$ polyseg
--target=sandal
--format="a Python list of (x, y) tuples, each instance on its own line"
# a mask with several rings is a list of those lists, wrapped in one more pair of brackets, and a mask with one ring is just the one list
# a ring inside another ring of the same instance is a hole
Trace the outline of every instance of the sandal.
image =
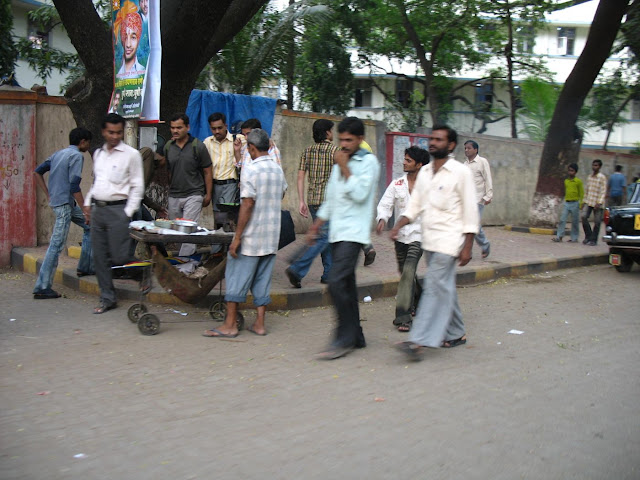
[(98, 306), (94, 308), (93, 313), (96, 314), (100, 314), (105, 313), (105, 312), (116, 308), (117, 307), (117, 303), (110, 304), (108, 305), (103, 302), (101, 302)]
[(411, 330), (412, 322), (405, 322), (407, 323), (402, 323), (397, 326), (397, 330), (401, 332), (408, 332)]
[(466, 336), (462, 337), (454, 340), (444, 341), (441, 347), (442, 348), (453, 348), (457, 346), (466, 344), (467, 341)]

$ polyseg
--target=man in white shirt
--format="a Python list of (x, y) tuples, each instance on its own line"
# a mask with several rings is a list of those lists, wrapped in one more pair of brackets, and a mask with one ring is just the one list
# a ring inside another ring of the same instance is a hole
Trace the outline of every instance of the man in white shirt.
[[(422, 288), (416, 274), (419, 261), (422, 255), (421, 240), (421, 230), (419, 221), (415, 221), (401, 229), (398, 234), (398, 238), (394, 243), (398, 266), (401, 277), (398, 287), (396, 299), (396, 314), (393, 324), (397, 326), (399, 331), (407, 332), (411, 329), (412, 318), (422, 293)], [(395, 219), (399, 219), (409, 203), (410, 195), (413, 190), (418, 173), (423, 165), (429, 164), (429, 153), (425, 150), (416, 146), (405, 149), (403, 167), (405, 174), (401, 177), (392, 181), (387, 188), (377, 207), (377, 233), (381, 234), (392, 213)]]
[(96, 275), (100, 291), (100, 304), (94, 309), (93, 314), (101, 314), (116, 307), (117, 303), (111, 267), (115, 265), (122, 265), (131, 261), (129, 244), (130, 240), (128, 228), (131, 218), (140, 205), (144, 192), (144, 178), (141, 154), (136, 150), (123, 142), (125, 119), (119, 115), (112, 113), (106, 115), (102, 123), (102, 133), (105, 143), (101, 148), (95, 151), (93, 156), (94, 168), (94, 183), (85, 198), (84, 206), (93, 206), (86, 219), (91, 226), (91, 238)]
[[(256, 118), (252, 118), (245, 121), (241, 126), (241, 135), (237, 135), (234, 144), (234, 153), (236, 161), (236, 166), (240, 168), (244, 165), (252, 162), (252, 159), (248, 151), (246, 139), (249, 133), (254, 129), (260, 129), (262, 128), (260, 120)], [(271, 138), (268, 153), (278, 165), (281, 165), (281, 157), (279, 149)]]
[(410, 332), (409, 341), (398, 344), (398, 348), (414, 360), (421, 360), (425, 347), (448, 348), (466, 344), (465, 330), (456, 290), (456, 260), (462, 267), (471, 260), (473, 241), (479, 225), (474, 182), (470, 169), (448, 156), (456, 148), (458, 134), (448, 126), (434, 126), (429, 143), (429, 151), (433, 159), (430, 164), (420, 170), (407, 208), (389, 234), (392, 239), (397, 240), (401, 228), (420, 218), (422, 227), (422, 246), (427, 258), (427, 271), (423, 285), (424, 291)]
[[(489, 162), (484, 158), (478, 155), (479, 147), (475, 141), (471, 140), (464, 143), (464, 152), (467, 159), (464, 163), (472, 170), (476, 193), (476, 198), (478, 206), (479, 216), (481, 223), (484, 206), (490, 204), (493, 196), (492, 180)], [(478, 232), (475, 238), (476, 243), (481, 247), (482, 253), (482, 258), (488, 257), (490, 253), (490, 244), (480, 223)]]

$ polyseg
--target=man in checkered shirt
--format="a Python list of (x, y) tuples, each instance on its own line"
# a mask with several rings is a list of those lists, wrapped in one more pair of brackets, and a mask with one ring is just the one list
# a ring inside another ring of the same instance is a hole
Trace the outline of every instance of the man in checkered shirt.
[[(310, 215), (315, 222), (317, 212), (325, 198), (325, 191), (333, 165), (335, 152), (339, 150), (333, 143), (333, 122), (327, 119), (319, 119), (314, 122), (312, 129), (315, 143), (305, 149), (300, 160), (297, 183), (297, 187), (299, 199), (299, 213), (307, 219)], [(321, 277), (321, 283), (326, 283), (332, 263), (331, 254), (328, 238), (329, 225), (327, 221), (323, 226), (314, 244), (307, 249), (300, 257), (284, 271), (294, 288), (301, 288), (301, 281), (307, 274), (315, 257), (320, 254), (322, 259), (323, 267), (323, 273)], [(309, 176), (307, 202), (304, 201), (304, 191), (305, 175), (308, 171)]]
[(225, 273), (227, 312), (225, 321), (222, 326), (206, 331), (203, 336), (233, 338), (238, 336), (236, 317), (238, 304), (246, 301), (248, 291), (251, 289), (254, 304), (257, 308), (257, 317), (255, 323), (248, 330), (257, 335), (266, 335), (265, 319), (266, 307), (270, 302), (271, 279), (280, 236), (281, 204), (287, 185), (282, 168), (273, 159), (269, 154), (269, 136), (263, 129), (254, 129), (247, 135), (247, 147), (253, 161), (243, 167), (240, 196), (241, 203), (235, 236), (229, 248)]
[[(598, 238), (600, 227), (603, 217), (603, 210), (607, 186), (607, 179), (600, 171), (602, 164), (601, 160), (597, 159), (592, 162), (592, 167), (593, 173), (588, 178), (586, 184), (584, 202), (582, 208), (582, 223), (585, 235), (583, 243), (592, 246), (597, 245)], [(592, 230), (589, 221), (589, 217), (593, 211), (594, 225)]]

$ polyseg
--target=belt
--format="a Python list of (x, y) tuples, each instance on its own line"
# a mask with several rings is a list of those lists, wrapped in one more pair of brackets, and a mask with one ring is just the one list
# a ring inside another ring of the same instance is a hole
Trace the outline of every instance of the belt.
[(99, 207), (111, 206), (116, 205), (125, 205), (127, 202), (126, 198), (125, 200), (109, 201), (94, 200), (94, 204)]
[(219, 185), (229, 184), (236, 183), (239, 181), (235, 179), (219, 180), (215, 180), (214, 178), (214, 184)]

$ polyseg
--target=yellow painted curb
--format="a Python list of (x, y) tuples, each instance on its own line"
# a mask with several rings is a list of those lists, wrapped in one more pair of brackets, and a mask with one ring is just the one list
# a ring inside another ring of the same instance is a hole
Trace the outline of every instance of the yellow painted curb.
[(549, 235), (554, 235), (555, 233), (556, 232), (552, 229), (548, 228), (537, 228), (534, 227), (530, 228), (530, 233), (536, 234)]
[(483, 270), (476, 271), (475, 274), (475, 280), (476, 282), (480, 282), (492, 280), (495, 278), (495, 270), (491, 269), (481, 269)]
[(30, 254), (24, 254), (23, 257), (23, 271), (34, 275), (38, 272), (36, 272), (36, 267), (37, 257), (34, 256)]
[(72, 258), (79, 259), (81, 255), (81, 247), (77, 246), (72, 246), (68, 247), (67, 255)]

